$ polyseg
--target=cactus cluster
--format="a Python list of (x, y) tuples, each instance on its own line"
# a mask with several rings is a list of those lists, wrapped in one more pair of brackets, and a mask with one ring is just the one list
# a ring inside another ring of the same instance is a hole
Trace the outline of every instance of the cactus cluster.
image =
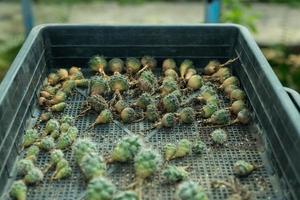
[[(70, 164), (65, 158), (63, 151), (72, 147), (75, 160), (87, 182), (85, 199), (90, 200), (135, 200), (140, 198), (138, 194), (132, 191), (120, 191), (107, 177), (107, 164), (120, 163), (133, 163), (136, 181), (140, 183), (157, 173), (161, 174), (168, 183), (174, 183), (181, 182), (177, 189), (176, 199), (204, 200), (208, 199), (203, 188), (193, 181), (188, 180), (187, 166), (168, 165), (173, 159), (182, 158), (193, 153), (199, 157), (207, 150), (207, 144), (198, 139), (192, 142), (187, 139), (181, 139), (175, 144), (169, 143), (164, 146), (163, 150), (164, 164), (159, 153), (155, 150), (148, 147), (141, 137), (134, 135), (124, 136), (112, 149), (110, 156), (106, 159), (97, 151), (96, 144), (87, 138), (77, 139), (79, 133), (74, 118), (67, 116), (63, 116), (58, 120), (54, 112), (62, 112), (67, 106), (66, 102), (69, 96), (76, 91), (87, 88), (86, 97), (83, 110), (77, 117), (82, 116), (89, 111), (96, 113), (96, 119), (88, 128), (103, 124), (108, 124), (117, 119), (125, 124), (146, 120), (153, 123), (152, 128), (171, 128), (181, 124), (191, 125), (199, 120), (206, 126), (219, 127), (211, 132), (211, 140), (221, 148), (228, 141), (228, 133), (220, 127), (237, 124), (248, 125), (251, 120), (251, 113), (247, 105), (247, 98), (238, 78), (232, 74), (229, 65), (234, 59), (222, 64), (217, 61), (210, 61), (203, 69), (204, 75), (200, 75), (197, 64), (187, 58), (178, 64), (173, 58), (168, 58), (159, 63), (153, 56), (144, 56), (140, 59), (130, 57), (125, 60), (118, 58), (113, 58), (109, 60), (103, 56), (95, 55), (88, 61), (89, 68), (96, 74), (87, 80), (79, 67), (72, 67), (68, 70), (62, 68), (49, 74), (43, 83), (42, 89), (39, 93), (38, 103), (44, 110), (40, 117), (39, 123), (46, 123), (41, 135), (36, 129), (29, 129), (25, 132), (21, 146), (26, 152), (24, 158), (18, 161), (16, 173), (23, 178), (14, 182), (10, 192), (10, 197), (22, 200), (26, 199), (27, 184), (36, 184), (42, 181), (46, 172), (53, 168), (52, 180), (67, 178), (72, 172)], [(249, 175), (255, 170), (255, 166), (245, 161), (240, 160), (233, 164), (232, 172), (238, 177)], [(35, 166), (40, 150), (49, 154), (50, 161), (43, 171)], [(230, 101), (230, 106), (224, 109), (220, 93), (224, 93), (227, 98), (226, 102)], [(158, 65), (162, 65), (162, 76), (158, 77), (156, 73)]]

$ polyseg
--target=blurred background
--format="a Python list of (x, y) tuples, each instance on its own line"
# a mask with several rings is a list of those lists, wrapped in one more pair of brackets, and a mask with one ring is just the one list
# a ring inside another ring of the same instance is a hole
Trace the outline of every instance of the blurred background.
[(106, 24), (200, 24), (208, 21), (229, 22), (238, 23), (248, 27), (279, 78), (284, 86), (288, 86), (300, 92), (300, 0), (213, 0), (221, 3), (217, 5), (210, 5), (208, 0), (118, 0), (0, 0), (0, 81), (4, 76), (10, 65), (20, 48), (31, 26), (46, 23), (83, 23)]

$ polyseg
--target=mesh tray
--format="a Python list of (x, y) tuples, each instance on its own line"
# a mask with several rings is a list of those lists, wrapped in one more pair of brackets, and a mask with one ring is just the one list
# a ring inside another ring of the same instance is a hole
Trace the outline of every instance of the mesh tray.
[[(189, 166), (191, 173), (190, 178), (200, 183), (205, 188), (211, 199), (225, 199), (229, 194), (226, 189), (212, 190), (210, 184), (212, 180), (228, 178), (232, 173), (232, 165), (238, 158), (263, 166), (249, 177), (241, 179), (242, 184), (249, 186), (249, 190), (253, 191), (255, 199), (300, 199), (300, 178), (299, 169), (300, 115), (279, 82), (249, 34), (244, 28), (235, 25), (181, 26), (80, 26), (46, 25), (35, 28), (25, 43), (15, 60), (0, 87), (0, 196), (4, 194), (4, 200), (11, 184), (15, 177), (15, 161), (24, 155), (19, 155), (19, 146), (25, 129), (33, 126), (40, 113), (36, 101), (41, 83), (47, 73), (56, 67), (77, 65), (84, 68), (90, 56), (100, 53), (110, 57), (140, 57), (147, 54), (155, 56), (161, 64), (163, 58), (170, 57), (175, 58), (178, 63), (187, 58), (192, 59), (197, 67), (204, 66), (209, 60), (217, 59), (223, 62), (238, 55), (241, 60), (232, 65), (233, 72), (241, 80), (255, 118), (254, 122), (248, 126), (231, 126), (226, 128), (229, 133), (229, 140), (226, 147), (221, 147), (212, 146), (209, 135), (213, 128), (204, 125), (201, 121), (189, 126), (178, 126), (172, 129), (162, 129), (155, 133), (151, 133), (147, 136), (149, 144), (160, 151), (161, 146), (168, 142), (174, 142), (182, 138), (193, 140), (199, 137), (209, 146), (209, 150), (200, 156), (193, 155), (171, 162), (178, 165)], [(66, 151), (66, 157), (71, 163), (74, 171), (72, 177), (66, 180), (51, 182), (47, 173), (44, 182), (35, 187), (29, 187), (28, 199), (78, 199), (82, 195), (86, 185), (78, 168), (74, 163), (71, 152)], [(90, 114), (78, 120), (76, 125), (80, 132), (80, 137), (90, 136), (97, 143), (99, 152), (104, 155), (110, 152), (117, 141), (128, 133), (117, 124), (98, 126), (93, 132), (84, 132), (85, 128), (93, 122), (96, 116)], [(160, 176), (155, 176), (144, 185), (144, 199), (166, 199), (173, 199), (175, 187), (170, 185), (162, 184)], [(116, 164), (109, 168), (109, 176), (117, 186), (121, 188), (132, 182), (134, 173), (132, 163), (122, 165)], [(83, 96), (75, 93), (68, 101), (70, 106), (63, 113), (76, 116), (84, 100)], [(144, 122), (122, 126), (133, 132), (137, 132), (151, 126)], [(38, 161), (39, 166), (45, 165), (48, 161), (48, 155), (41, 154)], [(228, 106), (228, 101), (221, 95), (221, 107)]]
[[(178, 166), (189, 166), (190, 179), (200, 183), (206, 190), (211, 199), (225, 199), (231, 193), (225, 189), (211, 189), (211, 182), (215, 180), (225, 180), (233, 175), (232, 168), (235, 161), (242, 159), (263, 167), (256, 171), (251, 175), (246, 178), (241, 178), (241, 183), (249, 188), (253, 195), (254, 199), (268, 199), (283, 198), (278, 186), (279, 182), (277, 178), (273, 173), (264, 157), (264, 148), (259, 134), (259, 130), (254, 123), (246, 126), (238, 125), (232, 125), (225, 128), (228, 132), (228, 141), (225, 146), (219, 146), (213, 145), (210, 138), (210, 134), (215, 128), (202, 124), (201, 119), (190, 125), (180, 125), (170, 129), (165, 129), (153, 130), (145, 136), (145, 140), (149, 146), (151, 146), (162, 154), (162, 148), (167, 142), (175, 143), (182, 138), (186, 138), (192, 141), (199, 139), (203, 140), (208, 146), (207, 151), (200, 156), (193, 154), (184, 158), (171, 161), (170, 164), (174, 164)], [(79, 130), (79, 137), (90, 137), (93, 141), (97, 143), (98, 152), (103, 155), (108, 155), (118, 140), (129, 133), (137, 133), (152, 126), (152, 124), (145, 121), (131, 124), (122, 124), (116, 120), (112, 123), (108, 125), (98, 125), (94, 130), (86, 131), (86, 128), (93, 123), (97, 115), (90, 111), (86, 116), (80, 118), (75, 122), (76, 126)], [(47, 173), (43, 182), (36, 186), (30, 186), (27, 197), (29, 200), (48, 199), (79, 199), (84, 196), (86, 185), (84, 178), (74, 160), (70, 149), (64, 153), (66, 158), (70, 162), (73, 170), (72, 177), (64, 180), (56, 181), (50, 181), (53, 171)], [(174, 199), (176, 184), (172, 185), (164, 183), (158, 172), (155, 176), (145, 182), (143, 189), (143, 199)], [(109, 165), (108, 172), (108, 176), (119, 189), (125, 188), (134, 181), (134, 174), (133, 163), (117, 164)], [(68, 106), (62, 114), (55, 116), (58, 118), (63, 114), (67, 114), (75, 117), (79, 114), (84, 103), (87, 90), (80, 90), (80, 92), (76, 92), (67, 100)], [(40, 153), (37, 163), (37, 167), (44, 168), (49, 161), (49, 153)], [(218, 108), (224, 108), (230, 105), (229, 100), (221, 93), (219, 93), (220, 103)], [(44, 124), (40, 124), (38, 128), (42, 131)]]

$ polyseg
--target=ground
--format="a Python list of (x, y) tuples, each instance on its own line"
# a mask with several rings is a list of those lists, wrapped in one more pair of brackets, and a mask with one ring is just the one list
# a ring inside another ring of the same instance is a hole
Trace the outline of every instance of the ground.
[[(77, 23), (108, 24), (201, 24), (204, 20), (204, 5), (200, 2), (180, 2), (176, 3), (164, 2), (153, 2), (135, 5), (122, 5), (115, 3), (103, 3), (95, 2), (87, 4), (73, 4), (69, 5), (59, 4), (54, 4), (50, 5), (42, 4), (34, 6), (34, 11), (36, 24), (45, 23), (56, 23), (60, 22)], [(254, 36), (259, 43), (270, 45), (279, 43), (290, 44), (300, 43), (300, 25), (298, 21), (300, 17), (299, 8), (280, 4), (268, 4), (254, 3), (253, 8), (261, 18), (257, 22), (257, 29), (259, 30)], [(0, 5), (0, 36), (0, 41), (5, 41), (14, 38), (18, 38), (22, 36), (23, 29), (20, 8), (20, 4), (2, 3)]]

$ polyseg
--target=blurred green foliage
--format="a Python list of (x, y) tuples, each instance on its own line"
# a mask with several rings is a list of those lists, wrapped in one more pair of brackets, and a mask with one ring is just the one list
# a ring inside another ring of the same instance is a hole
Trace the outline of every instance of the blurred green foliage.
[(283, 85), (291, 88), (296, 90), (300, 93), (300, 54), (294, 54), (290, 52), (287, 48), (281, 45), (280, 45), (268, 48), (261, 49), (268, 60), (277, 76)]
[(1, 81), (5, 75), (15, 57), (19, 51), (23, 43), (23, 40), (21, 39), (18, 39), (14, 40), (10, 40), (6, 42), (1, 42), (0, 45), (0, 83)]
[(250, 4), (244, 1), (238, 0), (223, 0), (223, 8), (221, 14), (221, 21), (223, 22), (227, 22), (241, 24), (247, 27), (253, 32), (257, 32), (257, 27), (256, 29), (255, 23), (259, 17), (257, 13), (255, 13), (252, 9)]

